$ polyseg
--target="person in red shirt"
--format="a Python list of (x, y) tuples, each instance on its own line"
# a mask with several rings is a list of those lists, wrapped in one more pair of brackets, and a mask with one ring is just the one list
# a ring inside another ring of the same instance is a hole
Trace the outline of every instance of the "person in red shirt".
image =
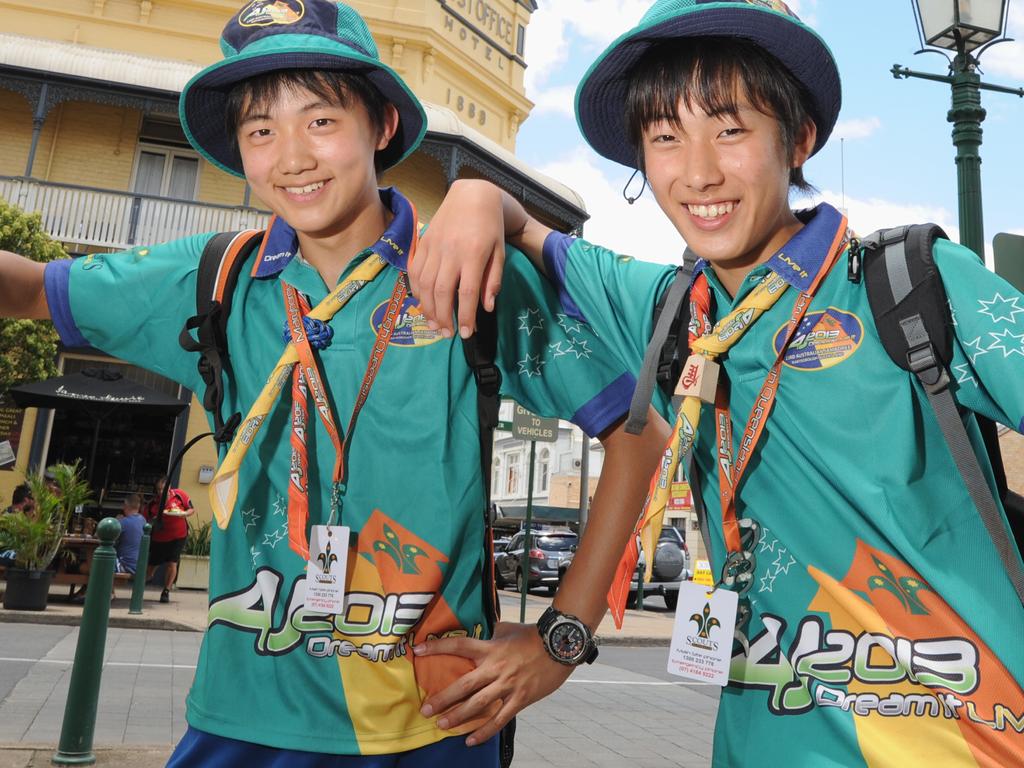
[(167, 480), (167, 476), (162, 476), (154, 483), (154, 493), (145, 508), (145, 517), (153, 526), (147, 575), (147, 580), (151, 579), (158, 566), (165, 565), (164, 578), (164, 587), (160, 599), (161, 604), (169, 602), (169, 592), (176, 579), (180, 557), (188, 534), (188, 527), (186, 517), (194, 513), (193, 504), (186, 493), (179, 489), (169, 489), (164, 509), (160, 510), (160, 503)]

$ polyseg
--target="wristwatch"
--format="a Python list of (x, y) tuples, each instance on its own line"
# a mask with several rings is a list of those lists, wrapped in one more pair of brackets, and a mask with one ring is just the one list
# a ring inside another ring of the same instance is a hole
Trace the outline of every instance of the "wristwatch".
[(585, 623), (575, 616), (561, 612), (552, 607), (548, 607), (537, 621), (537, 628), (547, 653), (556, 661), (567, 666), (577, 666), (584, 663), (591, 664), (598, 657), (598, 649), (591, 632)]

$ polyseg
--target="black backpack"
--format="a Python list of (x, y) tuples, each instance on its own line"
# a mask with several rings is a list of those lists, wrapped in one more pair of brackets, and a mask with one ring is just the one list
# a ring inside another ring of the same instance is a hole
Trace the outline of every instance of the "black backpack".
[[(1024, 576), (1017, 553), (1024, 550), (1024, 498), (1008, 489), (995, 423), (980, 414), (974, 414), (984, 439), (996, 486), (1015, 540), (1008, 538), (998, 508), (974, 452), (949, 385), (953, 343), (952, 320), (947, 296), (932, 254), (936, 239), (949, 239), (938, 225), (924, 224), (881, 230), (851, 244), (847, 279), (859, 283), (863, 276), (873, 317), (884, 349), (897, 366), (915, 375), (922, 385), (959, 471), (1021, 601), (1024, 603)], [(636, 433), (642, 430), (655, 385), (671, 397), (688, 354), (688, 328), (690, 323), (689, 276), (680, 267), (673, 282), (654, 310), (654, 328), (631, 406), (627, 430)], [(702, 510), (696, 487), (693, 497), (704, 527)]]
[[(231, 371), (227, 338), (227, 326), (235, 289), (242, 269), (264, 237), (264, 231), (219, 232), (204, 247), (198, 270), (196, 294), (196, 315), (188, 319), (179, 336), (179, 343), (185, 350), (199, 354), (198, 370), (206, 387), (202, 397), (203, 406), (214, 418), (214, 431), (197, 436), (182, 448), (172, 464), (172, 476), (185, 452), (201, 439), (210, 436), (220, 445), (229, 445), (243, 417), (239, 411), (223, 418), (224, 374)], [(479, 427), (481, 471), (485, 492), (484, 517), (484, 612), (492, 627), (501, 617), (494, 571), (493, 544), (493, 507), (491, 503), (491, 470), (494, 431), (499, 421), (501, 374), (495, 363), (497, 347), (496, 315), (478, 308), (476, 334), (462, 341), (465, 357), (477, 383), (477, 407)], [(513, 760), (516, 721), (514, 717), (500, 733), (500, 757), (503, 768), (507, 768)]]

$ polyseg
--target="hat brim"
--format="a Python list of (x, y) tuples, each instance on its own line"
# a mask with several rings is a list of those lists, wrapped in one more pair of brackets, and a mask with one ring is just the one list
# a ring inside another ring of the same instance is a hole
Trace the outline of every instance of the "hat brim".
[(335, 53), (299, 45), (235, 55), (204, 69), (191, 79), (182, 91), (179, 102), (179, 115), (185, 134), (195, 149), (213, 164), (231, 174), (244, 178), (244, 172), (234, 136), (228, 136), (225, 120), (228, 94), (237, 83), (269, 72), (293, 69), (307, 69), (352, 72), (364, 75), (397, 110), (399, 117), (398, 127), (388, 146), (379, 153), (381, 168), (386, 169), (399, 163), (416, 149), (424, 136), (427, 126), (426, 115), (418, 99), (395, 72), (379, 61), (352, 50)]
[(579, 85), (576, 95), (576, 113), (579, 129), (590, 146), (601, 155), (631, 168), (636, 168), (638, 159), (627, 132), (625, 109), (630, 72), (651, 45), (664, 40), (699, 37), (729, 37), (749, 40), (775, 56), (809, 92), (813, 107), (812, 117), (818, 129), (813, 155), (825, 145), (834, 127), (841, 108), (841, 85), (837, 65), (828, 46), (812, 29), (792, 17), (760, 6), (724, 2), (696, 6), (671, 17), (642, 24), (618, 38), (590, 68)]

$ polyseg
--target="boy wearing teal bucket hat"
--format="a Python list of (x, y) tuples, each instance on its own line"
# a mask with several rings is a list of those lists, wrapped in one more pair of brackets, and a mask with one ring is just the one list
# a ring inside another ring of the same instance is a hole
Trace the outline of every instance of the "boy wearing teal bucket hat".
[[(484, 490), (476, 383), (460, 341), (429, 327), (408, 291), (406, 269), (416, 256), (419, 228), (414, 205), (395, 189), (377, 189), (377, 173), (408, 157), (425, 134), (425, 112), (400, 78), (381, 63), (366, 24), (352, 8), (327, 0), (254, 0), (243, 5), (223, 30), (224, 59), (195, 75), (181, 95), (181, 121), (191, 142), (208, 161), (245, 179), (276, 215), (238, 280), (226, 331), (231, 358), (223, 408), (246, 414), (210, 488), (217, 528), (212, 539), (209, 622), (187, 708), (188, 731), (172, 757), (171, 766), (327, 766), (355, 768), (498, 766), (498, 742), (493, 732), (466, 744), (473, 722), (453, 728), (442, 712), (421, 714), (422, 700), (473, 668), (464, 658), (417, 657), (413, 650), (428, 637), (490, 635), (492, 620), (485, 601)], [(211, 233), (160, 245), (41, 266), (0, 252), (0, 305), (6, 315), (53, 318), (66, 346), (92, 346), (204, 392), (195, 356), (177, 347), (178, 332), (196, 310), (198, 264)], [(611, 496), (599, 488), (591, 525), (624, 542), (630, 529), (600, 510), (636, 507), (643, 497), (643, 460), (653, 463), (668, 430), (635, 439), (618, 429), (634, 381), (585, 324), (567, 322), (556, 295), (520, 254), (511, 254), (504, 301), (495, 310), (501, 335), (495, 360), (506, 394), (537, 413), (571, 419), (606, 444), (605, 474), (624, 477)], [(585, 577), (559, 597), (567, 611), (600, 615), (601, 599), (587, 593)], [(573, 571), (596, 567), (587, 544), (576, 555)], [(545, 677), (560, 682), (570, 669), (546, 659)], [(581, 354), (554, 356), (573, 340)], [(526, 641), (542, 645), (532, 628)]]
[[(788, 191), (805, 185), (801, 165), (826, 142), (840, 111), (840, 84), (834, 59), (823, 41), (781, 2), (660, 0), (634, 29), (619, 37), (587, 72), (576, 93), (579, 128), (595, 151), (643, 174), (661, 208), (699, 259), (690, 290), (689, 350), (676, 392), (683, 395), (679, 413), (659, 387), (654, 402), (677, 426), (661, 469), (652, 482), (639, 533), (656, 537), (669, 483), (679, 463), (704, 504), (716, 591), (710, 601), (699, 588), (690, 608), (680, 596), (678, 622), (689, 617), (669, 657), (674, 670), (699, 648), (724, 647), (713, 766), (997, 766), (1023, 764), (1024, 613), (1010, 573), (1019, 571), (1019, 553), (1011, 551), (1005, 568), (918, 380), (892, 363), (882, 345), (843, 214), (826, 204), (798, 213), (789, 208)], [(633, 371), (652, 371), (643, 358), (655, 326), (655, 307), (672, 305), (675, 270), (631, 259), (547, 229), (484, 182), (457, 184), (445, 205), (481, 226), (500, 209), (494, 228), (530, 256), (556, 286), (574, 318), (589, 322)], [(952, 372), (956, 397), (988, 487), (995, 484), (972, 411), (1024, 431), (1024, 296), (985, 269), (973, 253), (939, 238), (932, 252), (952, 310)], [(435, 271), (471, 297), (490, 249), (465, 265), (471, 254), (416, 265), (413, 284), (428, 297)], [(481, 678), (492, 668), (486, 653), (509, 665), (501, 647), (478, 648), (468, 639), (431, 642), (427, 652), (473, 653)], [(637, 549), (625, 554), (608, 600), (620, 613)], [(476, 692), (474, 686), (455, 686), (427, 702), (442, 708)], [(449, 215), (444, 207), (433, 219), (434, 248), (443, 253)], [(470, 717), (489, 703), (485, 690), (459, 712)], [(997, 498), (997, 526), (1007, 525)]]

